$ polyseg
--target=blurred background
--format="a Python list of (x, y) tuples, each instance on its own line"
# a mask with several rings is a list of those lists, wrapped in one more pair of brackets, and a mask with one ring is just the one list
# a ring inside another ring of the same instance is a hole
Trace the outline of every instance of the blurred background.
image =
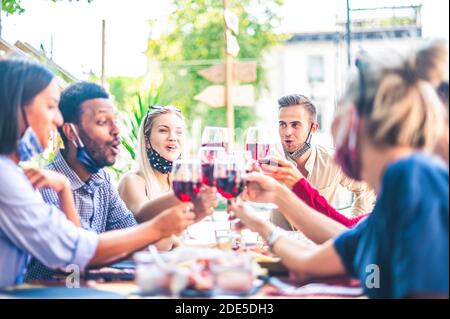
[[(191, 150), (197, 150), (202, 129), (205, 125), (226, 126), (226, 107), (213, 105), (214, 92), (208, 91), (211, 85), (218, 85), (200, 73), (223, 62), (225, 44), (223, 10), (224, 0), (78, 0), (1, 0), (0, 55), (11, 51), (34, 56), (50, 67), (61, 77), (63, 86), (77, 80), (89, 80), (101, 83), (111, 92), (120, 111), (124, 151), (114, 169), (117, 174), (129, 169), (135, 146), (138, 126), (148, 106), (152, 104), (173, 104), (182, 108), (189, 125)], [(228, 0), (229, 9), (236, 15), (238, 29), (234, 33), (238, 50), (234, 60), (252, 68), (256, 65), (256, 79), (237, 81), (242, 90), (235, 106), (236, 145), (242, 145), (245, 129), (254, 124), (276, 129), (277, 99), (285, 94), (298, 93), (311, 97), (318, 109), (320, 131), (313, 142), (332, 147), (330, 125), (337, 102), (342, 94), (349, 67), (358, 53), (389, 48), (405, 52), (429, 37), (449, 38), (449, 2), (445, 0), (379, 0), (375, 1), (355, 0)]]

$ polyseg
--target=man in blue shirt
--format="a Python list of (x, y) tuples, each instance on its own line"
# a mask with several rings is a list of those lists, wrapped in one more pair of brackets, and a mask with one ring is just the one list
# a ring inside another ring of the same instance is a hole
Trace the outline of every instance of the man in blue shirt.
[[(70, 182), (77, 211), (80, 217), (81, 226), (85, 229), (101, 233), (112, 230), (134, 227), (137, 223), (133, 215), (128, 209), (111, 182), (109, 174), (103, 168), (114, 164), (119, 151), (120, 141), (115, 108), (106, 91), (96, 83), (80, 82), (70, 86), (62, 93), (59, 107), (64, 119), (64, 124), (60, 130), (65, 148), (57, 151), (53, 161), (47, 168), (58, 172), (66, 176)], [(30, 263), (27, 279), (48, 279), (52, 277), (54, 272), (34, 259)], [(145, 205), (142, 210), (153, 212), (159, 212), (174, 205), (180, 203), (172, 193), (162, 197), (151, 205)], [(58, 195), (52, 189), (43, 189), (41, 192), (45, 202), (59, 207)], [(205, 212), (205, 207), (211, 209), (212, 203), (199, 202), (193, 210), (200, 215), (207, 215), (210, 211)], [(145, 216), (154, 216), (154, 213), (144, 213)]]

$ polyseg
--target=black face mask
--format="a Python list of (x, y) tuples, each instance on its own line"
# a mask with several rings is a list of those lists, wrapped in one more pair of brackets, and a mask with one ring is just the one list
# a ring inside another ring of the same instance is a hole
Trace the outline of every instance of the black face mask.
[(315, 124), (311, 124), (310, 131), (309, 129), (308, 135), (305, 141), (300, 147), (300, 148), (293, 152), (287, 154), (291, 159), (295, 160), (299, 158), (305, 154), (311, 147), (311, 142), (312, 136), (311, 132), (314, 125)]
[(158, 171), (163, 174), (167, 174), (171, 172), (172, 168), (173, 162), (166, 159), (153, 149), (154, 150), (148, 150), (147, 153), (148, 158), (151, 166)]

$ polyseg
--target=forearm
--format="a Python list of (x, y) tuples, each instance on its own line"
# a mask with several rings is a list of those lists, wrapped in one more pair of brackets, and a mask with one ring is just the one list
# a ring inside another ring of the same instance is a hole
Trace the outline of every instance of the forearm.
[(168, 193), (163, 195), (159, 197), (146, 202), (142, 204), (142, 205), (135, 216), (137, 221), (140, 223), (150, 220), (156, 216), (164, 210), (174, 206), (180, 203), (180, 202), (173, 192)]
[(107, 232), (99, 234), (99, 242), (95, 253), (89, 264), (91, 266), (106, 264), (122, 258), (132, 253), (133, 252), (141, 249), (153, 242), (157, 241), (161, 238), (161, 234), (153, 221), (149, 221), (135, 227)]
[(316, 211), (321, 213), (326, 216), (345, 226), (350, 228), (356, 225), (361, 218), (359, 217), (349, 218), (344, 215), (338, 211), (332, 206), (328, 202), (315, 188), (310, 185), (306, 179), (302, 178), (294, 186), (292, 190), (297, 196), (299, 198), (309, 206)]
[[(297, 274), (303, 279), (316, 276), (327, 276), (344, 274), (345, 271), (335, 250), (332, 240), (319, 246), (310, 246), (302, 242), (295, 238), (285, 235), (283, 235), (275, 241), (273, 248), (274, 253), (280, 258), (286, 267)], [(267, 221), (261, 220), (253, 223), (253, 228), (267, 241), (275, 226)]]
[(355, 197), (354, 204), (353, 202), (352, 208), (352, 212), (353, 216), (358, 216), (369, 213), (373, 210), (374, 203), (376, 199), (376, 197), (373, 191), (366, 191), (362, 192), (356, 192), (354, 193)]
[(294, 226), (305, 234), (310, 239), (317, 243), (322, 243), (344, 232), (347, 228), (331, 219), (321, 214), (319, 214), (314, 210), (303, 202), (298, 199), (296, 195), (286, 188), (280, 187), (277, 190), (277, 194), (275, 202), (279, 208), (281, 213), (294, 224)]
[(74, 201), (72, 192), (70, 186), (68, 186), (58, 193), (58, 196), (60, 205), (60, 209), (64, 212), (68, 220), (69, 220), (74, 223), (76, 227), (81, 227), (81, 225), (80, 218), (76, 209)]
[(346, 273), (345, 269), (334, 247), (332, 239), (329, 241), (319, 246), (313, 247), (308, 246), (292, 237), (286, 236), (281, 236), (275, 243), (273, 249), (274, 253), (279, 256), (288, 269), (294, 272), (303, 280), (313, 277), (322, 277), (342, 275)]

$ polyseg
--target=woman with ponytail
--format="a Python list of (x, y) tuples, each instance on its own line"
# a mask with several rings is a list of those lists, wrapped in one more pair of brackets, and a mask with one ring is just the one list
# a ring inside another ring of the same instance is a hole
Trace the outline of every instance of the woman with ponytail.
[[(366, 56), (357, 61), (358, 74), (351, 80), (333, 124), (332, 129), (336, 147), (336, 161), (349, 177), (366, 182), (377, 192), (378, 196), (374, 211), (354, 228), (320, 245), (312, 247), (286, 235), (272, 224), (261, 219), (247, 207), (237, 204), (233, 208), (234, 214), (249, 228), (260, 233), (286, 266), (303, 279), (332, 276), (347, 275), (358, 278), (366, 294), (372, 298), (407, 298), (448, 297), (449, 275), (448, 236), (449, 204), (448, 167), (431, 155), (443, 133), (445, 115), (443, 105), (436, 92), (437, 86), (442, 82), (448, 58), (447, 46), (440, 42), (433, 42), (393, 65), (385, 65), (390, 59), (376, 60)], [(269, 177), (256, 173), (248, 175), (248, 192), (258, 193), (259, 197), (276, 204), (288, 217), (292, 207), (299, 204), (294, 194)]]

